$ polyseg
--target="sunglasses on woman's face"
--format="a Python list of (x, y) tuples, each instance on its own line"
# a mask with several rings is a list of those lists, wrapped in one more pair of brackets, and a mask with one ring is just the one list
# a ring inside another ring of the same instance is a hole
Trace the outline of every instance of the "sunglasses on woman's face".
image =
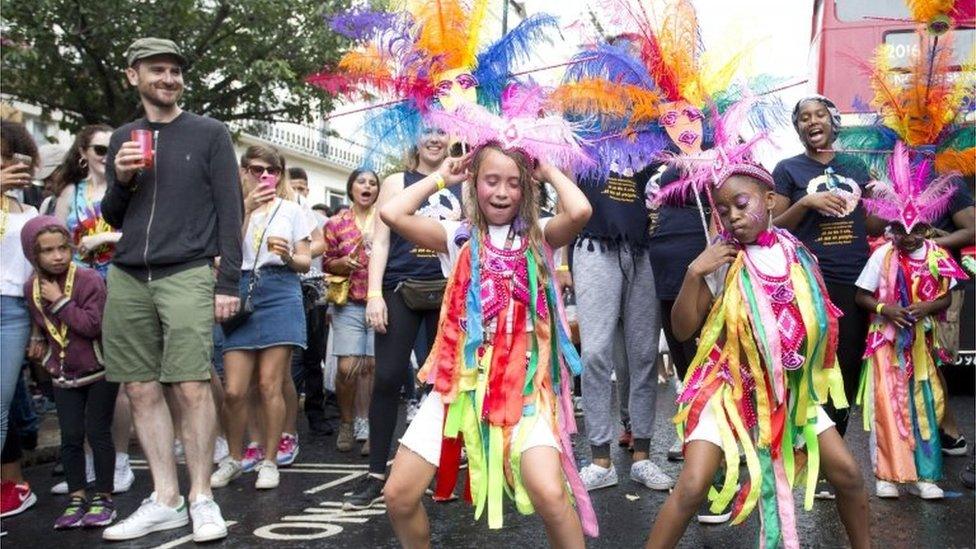
[(98, 156), (105, 156), (108, 151), (108, 147), (104, 145), (93, 145), (89, 148)]
[(267, 166), (251, 165), (247, 167), (248, 172), (255, 177), (261, 177), (265, 172), (273, 176), (277, 176), (281, 174), (281, 169), (277, 167)]

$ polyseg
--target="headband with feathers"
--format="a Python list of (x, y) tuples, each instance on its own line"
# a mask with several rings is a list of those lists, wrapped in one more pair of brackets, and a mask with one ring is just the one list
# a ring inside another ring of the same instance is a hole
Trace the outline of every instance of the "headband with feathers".
[(951, 174), (940, 175), (928, 183), (930, 160), (923, 160), (913, 165), (906, 145), (899, 141), (894, 144), (894, 151), (889, 160), (888, 175), (889, 181), (875, 180), (868, 184), (872, 192), (871, 198), (862, 198), (862, 203), (867, 211), (886, 221), (900, 223), (909, 233), (916, 224), (931, 224), (940, 218), (948, 210), (952, 196), (957, 189), (953, 180), (958, 174)]

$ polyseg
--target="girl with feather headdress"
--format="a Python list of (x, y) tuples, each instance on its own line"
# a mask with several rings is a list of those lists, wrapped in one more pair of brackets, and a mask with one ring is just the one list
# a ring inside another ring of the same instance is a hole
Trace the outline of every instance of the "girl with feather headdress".
[(947, 208), (955, 189), (950, 175), (943, 175), (928, 183), (929, 160), (911, 166), (908, 147), (897, 141), (888, 168), (890, 182), (873, 181), (874, 197), (864, 200), (865, 207), (890, 223), (893, 239), (874, 251), (857, 281), (857, 305), (874, 313), (866, 344), (864, 368), (857, 402), (863, 405), (864, 428), (872, 431), (871, 452), (876, 478), (876, 495), (881, 498), (898, 498), (898, 483), (913, 483), (913, 491), (923, 499), (941, 499), (945, 493), (934, 483), (942, 478), (942, 454), (938, 426), (942, 420), (946, 405), (945, 386), (936, 369), (944, 360), (936, 319), (950, 304), (950, 291), (957, 281), (968, 278), (948, 251), (927, 238), (932, 224)]
[[(346, 97), (366, 99), (372, 103), (365, 125), (367, 147), (365, 165), (397, 158), (409, 149), (406, 169), (385, 177), (376, 207), (380, 208), (397, 193), (408, 189), (439, 169), (449, 151), (449, 135), (426, 118), (433, 110), (451, 110), (477, 102), (497, 110), (502, 89), (514, 65), (527, 57), (533, 43), (557, 28), (554, 17), (543, 14), (531, 16), (498, 41), (484, 47), (481, 33), (488, 0), (409, 0), (400, 11), (372, 11), (359, 7), (332, 18), (331, 27), (351, 39), (355, 47), (341, 58), (337, 65), (309, 78), (309, 82)], [(376, 331), (376, 357), (369, 429), (370, 470), (343, 503), (346, 509), (366, 509), (382, 500), (388, 460), (397, 421), (400, 388), (408, 375), (409, 356), (421, 324), (432, 341), (437, 321), (435, 299), (427, 299), (425, 303), (407, 302), (404, 294), (438, 296), (446, 283), (435, 253), (390, 231), (386, 224), (376, 220), (369, 265), (366, 323)], [(458, 221), (464, 216), (460, 188), (454, 187), (429, 195), (423, 213), (435, 219)]]
[[(553, 276), (552, 250), (569, 244), (592, 213), (584, 195), (555, 165), (568, 166), (586, 161), (572, 127), (559, 117), (546, 114), (541, 89), (512, 87), (502, 96), (502, 117), (478, 105), (465, 104), (452, 111), (432, 110), (431, 121), (474, 148), (461, 158), (449, 158), (439, 169), (390, 199), (379, 211), (384, 222), (409, 241), (436, 252), (449, 275), (434, 346), (418, 377), (434, 387), (404, 434), (384, 490), (388, 512), (400, 542), (408, 547), (429, 545), (429, 525), (420, 499), (437, 473), (436, 500), (452, 496), (463, 445), (469, 462), (466, 498), (474, 504), (476, 518), (487, 512), (489, 528), (502, 528), (503, 504), (506, 493), (521, 513), (539, 512), (552, 547), (584, 547), (583, 534), (598, 535), (593, 509), (577, 473), (569, 435), (575, 431), (571, 375), (581, 372), (580, 360), (568, 337), (568, 326)], [(434, 221), (416, 213), (427, 197), (438, 190), (466, 183), (467, 222)], [(538, 181), (547, 181), (555, 187), (563, 210), (553, 218), (539, 219)], [(574, 498), (580, 517), (572, 510)]]
[[(738, 135), (749, 101), (736, 104), (715, 121), (715, 146), (699, 157), (675, 157), (671, 162), (683, 168), (684, 177), (661, 191), (658, 200), (680, 200), (696, 190), (708, 196), (719, 221), (719, 238), (689, 265), (672, 312), (672, 326), (679, 340), (691, 339), (700, 329), (699, 347), (685, 378), (675, 422), (684, 434), (684, 465), (675, 488), (659, 512), (647, 542), (647, 547), (675, 547), (690, 519), (708, 494), (713, 513), (732, 505), (733, 525), (742, 522), (758, 504), (761, 523), (759, 547), (800, 547), (794, 512), (792, 489), (805, 465), (806, 509), (811, 509), (820, 466), (837, 491), (838, 510), (852, 547), (868, 548), (867, 500), (858, 466), (822, 406), (832, 401), (839, 407), (847, 407), (836, 359), (839, 311), (832, 303), (812, 252), (788, 232), (771, 224), (775, 198), (773, 177), (752, 159), (752, 149), (762, 136), (743, 141)], [(740, 450), (744, 456), (750, 477), (738, 490)], [(709, 490), (723, 459), (727, 465), (722, 487)]]

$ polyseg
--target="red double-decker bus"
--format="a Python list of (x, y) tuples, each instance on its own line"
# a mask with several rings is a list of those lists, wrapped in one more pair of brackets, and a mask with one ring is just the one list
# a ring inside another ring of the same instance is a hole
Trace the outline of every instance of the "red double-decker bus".
[[(894, 69), (906, 66), (921, 47), (917, 34), (918, 24), (911, 22), (911, 15), (904, 0), (815, 0), (814, 4), (809, 62), (818, 92), (832, 99), (843, 113), (856, 113), (856, 98), (864, 105), (870, 100), (872, 94), (868, 83), (850, 57), (869, 59), (880, 44), (887, 45), (889, 61)], [(967, 14), (950, 33), (957, 66), (971, 60), (976, 46), (976, 8), (968, 6), (962, 10)]]

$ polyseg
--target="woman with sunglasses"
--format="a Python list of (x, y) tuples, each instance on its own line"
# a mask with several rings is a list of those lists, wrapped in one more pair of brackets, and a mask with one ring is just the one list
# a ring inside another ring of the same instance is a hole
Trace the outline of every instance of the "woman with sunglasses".
[(225, 394), (222, 407), (223, 421), (230, 453), (211, 476), (211, 486), (217, 488), (225, 486), (243, 473), (244, 436), (248, 420), (248, 397), (252, 379), (256, 373), (256, 385), (261, 405), (259, 443), (269, 451), (256, 467), (257, 475), (255, 489), (272, 489), (278, 486), (279, 474), (273, 449), (278, 448), (285, 422), (286, 406), (283, 394), (283, 382), (290, 365), (294, 347), (306, 348), (306, 329), (299, 273), (307, 272), (311, 266), (310, 239), (313, 228), (300, 205), (292, 200), (284, 158), (276, 149), (255, 144), (247, 149), (241, 159), (244, 210), (241, 291), (241, 304), (251, 303), (253, 312), (234, 327), (224, 322), (223, 360), (225, 373)]
[(101, 202), (107, 188), (105, 157), (113, 128), (103, 124), (84, 126), (77, 135), (72, 146), (56, 172), (54, 193), (58, 197), (54, 214), (67, 224), (74, 248), (74, 261), (79, 265), (95, 269), (105, 278), (117, 243), (121, 237), (121, 233), (112, 228), (101, 215)]
[[(105, 157), (113, 128), (104, 124), (95, 124), (82, 127), (61, 163), (54, 171), (53, 193), (57, 198), (54, 214), (67, 225), (74, 251), (74, 261), (77, 265), (95, 269), (104, 279), (115, 252), (115, 246), (123, 234), (107, 224), (101, 213), (101, 203), (107, 189)], [(114, 493), (126, 492), (135, 480), (130, 464), (128, 451), (132, 423), (129, 402), (124, 390), (117, 393), (112, 430), (113, 440), (116, 450), (116, 466), (114, 476)], [(95, 476), (91, 451), (86, 447), (86, 473), (92, 481)], [(61, 482), (52, 487), (51, 492), (55, 494), (68, 494), (68, 482)]]

